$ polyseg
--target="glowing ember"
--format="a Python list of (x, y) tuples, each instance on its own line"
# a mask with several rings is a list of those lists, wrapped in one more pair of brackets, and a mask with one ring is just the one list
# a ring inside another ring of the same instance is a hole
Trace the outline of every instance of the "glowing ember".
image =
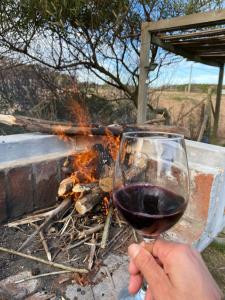
[(109, 206), (110, 202), (108, 198), (106, 197), (104, 197), (102, 203), (103, 211), (105, 215), (108, 215), (109, 210)]

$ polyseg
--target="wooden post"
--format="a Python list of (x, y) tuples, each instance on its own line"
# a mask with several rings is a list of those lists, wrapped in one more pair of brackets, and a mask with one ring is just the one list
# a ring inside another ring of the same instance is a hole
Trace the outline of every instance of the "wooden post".
[(146, 121), (147, 103), (147, 92), (148, 86), (147, 82), (150, 62), (149, 61), (150, 46), (151, 40), (151, 35), (148, 30), (145, 29), (145, 22), (142, 26), (141, 39), (140, 63), (139, 84), (138, 95), (137, 116), (137, 123), (142, 123)]
[(219, 77), (217, 89), (216, 103), (215, 110), (214, 122), (213, 131), (213, 137), (216, 141), (217, 135), (218, 126), (219, 122), (220, 106), (221, 100), (222, 88), (223, 82), (224, 68), (224, 64), (223, 64), (220, 66)]

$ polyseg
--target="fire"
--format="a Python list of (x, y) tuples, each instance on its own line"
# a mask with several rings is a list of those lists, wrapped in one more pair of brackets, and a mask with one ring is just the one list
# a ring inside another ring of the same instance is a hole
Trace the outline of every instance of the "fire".
[(120, 137), (118, 136), (114, 136), (110, 131), (106, 129), (106, 135), (103, 139), (104, 142), (109, 151), (110, 154), (114, 161), (116, 160), (117, 154), (119, 150), (120, 142)]
[(69, 125), (67, 126), (55, 125), (53, 129), (55, 134), (57, 135), (59, 139), (64, 140), (62, 141), (67, 142), (72, 141), (72, 138), (65, 134), (66, 131), (71, 128), (72, 124), (70, 127)]
[(102, 203), (103, 211), (105, 215), (108, 215), (109, 210), (109, 206), (110, 202), (108, 198), (106, 197), (104, 197)]
[(86, 126), (91, 123), (90, 120), (88, 113), (88, 112), (81, 104), (76, 101), (77, 102), (73, 102), (70, 106), (70, 111), (75, 118), (78, 125), (79, 126)]

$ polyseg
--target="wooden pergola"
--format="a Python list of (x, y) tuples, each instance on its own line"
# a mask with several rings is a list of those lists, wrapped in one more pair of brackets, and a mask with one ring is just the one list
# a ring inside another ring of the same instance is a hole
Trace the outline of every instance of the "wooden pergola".
[(153, 22), (146, 22), (142, 24), (141, 42), (140, 67), (138, 101), (138, 109), (137, 122), (142, 123), (146, 121), (147, 99), (147, 94), (148, 86), (147, 81), (151, 70), (150, 55), (151, 43), (168, 51), (192, 61), (205, 64), (219, 68), (219, 75), (215, 108), (214, 115), (214, 123), (213, 130), (214, 136), (216, 136), (218, 127), (222, 88), (224, 70), (225, 56), (225, 9), (222, 10), (212, 11), (204, 13), (200, 13)]

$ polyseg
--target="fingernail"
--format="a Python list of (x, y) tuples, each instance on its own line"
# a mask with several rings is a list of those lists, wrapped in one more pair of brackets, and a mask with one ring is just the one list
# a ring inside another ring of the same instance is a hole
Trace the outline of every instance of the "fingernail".
[(141, 249), (141, 246), (137, 244), (133, 244), (129, 246), (128, 253), (131, 258), (135, 258), (137, 256)]

